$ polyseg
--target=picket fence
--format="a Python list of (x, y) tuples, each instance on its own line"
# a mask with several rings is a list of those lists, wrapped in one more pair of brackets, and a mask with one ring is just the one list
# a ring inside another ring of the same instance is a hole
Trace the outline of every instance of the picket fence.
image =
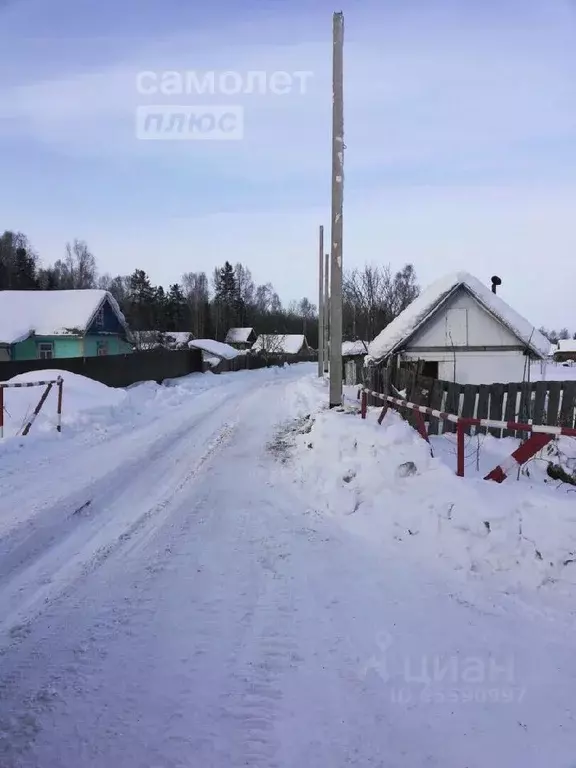
[[(409, 401), (444, 412), (471, 418), (487, 418), (499, 421), (512, 421), (533, 424), (574, 428), (576, 424), (576, 381), (546, 381), (483, 385), (462, 385), (421, 376), (408, 369), (399, 369), (394, 372), (394, 387)], [(388, 377), (388, 368), (365, 368), (363, 374), (365, 386), (377, 392), (393, 394)], [(481, 427), (468, 427), (467, 432), (488, 433), (498, 437), (506, 436), (525, 437), (526, 433), (512, 430)], [(437, 434), (456, 431), (456, 424), (430, 417), (429, 434)], [(369, 397), (368, 405), (382, 405), (377, 399)]]

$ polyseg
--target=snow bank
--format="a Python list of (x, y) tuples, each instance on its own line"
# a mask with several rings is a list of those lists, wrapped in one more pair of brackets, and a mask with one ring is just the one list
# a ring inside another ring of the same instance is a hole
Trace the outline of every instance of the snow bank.
[(477, 300), (482, 305), (497, 318), (540, 357), (546, 357), (550, 349), (550, 342), (528, 321), (511, 308), (499, 295), (492, 293), (490, 288), (473, 276), (465, 272), (459, 272), (442, 277), (427, 288), (370, 343), (368, 350), (369, 357), (375, 361), (382, 360), (403, 343), (434, 311), (446, 299), (461, 286), (470, 292)]
[(409, 557), (460, 572), (467, 581), (490, 576), (505, 590), (555, 586), (573, 592), (576, 582), (576, 505), (571, 497), (527, 481), (500, 485), (475, 478), (460, 479), (455, 476), (455, 455), (449, 457), (449, 464), (439, 458), (432, 458), (428, 446), (409, 425), (394, 412), (389, 411), (381, 428), (372, 420), (361, 422), (357, 415), (329, 412), (318, 413), (310, 431), (298, 436), (295, 469), (299, 482), (307, 487), (314, 508), (337, 519), (342, 525), (360, 535), (381, 543), (383, 555)]
[(189, 347), (199, 349), (211, 356), (215, 356), (222, 359), (231, 360), (238, 356), (238, 351), (227, 344), (210, 339), (198, 339), (189, 342)]
[[(121, 404), (126, 399), (126, 390), (109, 387), (101, 383), (80, 375), (56, 369), (27, 372), (11, 379), (9, 383), (19, 383), (57, 379), (60, 375), (64, 379), (63, 398), (63, 424), (69, 424), (76, 422), (81, 414), (102, 409), (109, 410)], [(45, 388), (41, 387), (29, 387), (4, 390), (5, 415), (5, 436), (17, 435), (37, 404)], [(56, 423), (57, 389), (54, 386), (33, 428), (34, 432), (45, 429), (54, 429)]]

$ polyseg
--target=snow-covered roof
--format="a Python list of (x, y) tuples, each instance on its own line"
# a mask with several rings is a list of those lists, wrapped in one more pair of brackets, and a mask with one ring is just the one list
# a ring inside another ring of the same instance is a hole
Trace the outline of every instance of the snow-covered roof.
[(94, 317), (106, 298), (123, 326), (127, 330), (126, 321), (114, 297), (105, 290), (87, 289), (89, 290), (19, 291), (0, 291), (0, 344), (14, 344), (27, 338), (32, 334), (42, 336), (67, 335), (73, 333), (84, 333), (90, 325)]
[(370, 343), (368, 350), (369, 360), (379, 361), (403, 346), (421, 325), (457, 290), (463, 286), (483, 307), (521, 340), (538, 357), (543, 358), (549, 354), (550, 342), (530, 323), (509, 306), (499, 295), (493, 293), (490, 288), (475, 277), (465, 272), (459, 272), (445, 276), (428, 287)]
[(351, 356), (366, 355), (369, 343), (369, 342), (359, 340), (354, 341), (344, 341), (342, 344), (342, 357)]
[(306, 337), (302, 334), (260, 334), (251, 349), (256, 352), (263, 351), (272, 353), (289, 354), (298, 354), (302, 349), (302, 347), (308, 347)]
[(227, 344), (210, 339), (195, 339), (197, 340), (190, 341), (188, 345), (191, 348), (197, 348), (207, 353), (211, 356), (215, 356), (222, 359), (231, 360), (238, 356), (238, 351)]
[(250, 335), (253, 331), (253, 328), (230, 328), (227, 334), (225, 339), (226, 343), (248, 343)]
[(560, 353), (565, 353), (569, 352), (572, 353), (576, 352), (576, 339), (562, 339), (558, 341), (558, 346), (556, 351)]

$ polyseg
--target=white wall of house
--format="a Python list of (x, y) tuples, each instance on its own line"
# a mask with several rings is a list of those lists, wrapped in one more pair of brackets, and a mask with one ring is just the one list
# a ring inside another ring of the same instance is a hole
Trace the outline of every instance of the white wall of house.
[[(525, 374), (525, 359), (521, 343), (516, 336), (485, 310), (469, 293), (462, 289), (440, 309), (410, 341), (402, 356), (406, 359), (438, 362), (438, 379), (464, 384), (481, 384), (521, 382)], [(490, 347), (486, 350), (468, 349), (471, 347)]]
[(456, 377), (454, 377), (454, 355), (452, 349), (441, 352), (419, 352), (415, 349), (407, 349), (402, 357), (407, 360), (426, 360), (438, 362), (438, 378), (445, 381), (454, 381), (460, 384), (483, 384), (521, 382), (526, 374), (524, 368), (526, 359), (521, 351), (512, 350), (490, 351), (483, 352), (459, 350), (455, 348), (456, 364)]
[(493, 317), (468, 293), (461, 289), (438, 311), (410, 342), (410, 347), (445, 346), (500, 346), (520, 345), (519, 340), (497, 320)]

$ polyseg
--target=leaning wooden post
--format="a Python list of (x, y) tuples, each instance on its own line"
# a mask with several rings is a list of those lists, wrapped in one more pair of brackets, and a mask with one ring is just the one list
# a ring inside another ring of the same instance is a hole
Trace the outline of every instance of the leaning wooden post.
[(465, 437), (465, 420), (459, 419), (457, 423), (457, 476), (464, 477), (465, 471), (464, 455)]
[(52, 380), (48, 385), (33, 413), (29, 421), (26, 425), (22, 433), (23, 436), (26, 436), (29, 432), (31, 427), (43, 406), (52, 388), (54, 382)]
[(57, 381), (58, 389), (57, 415), (57, 430), (60, 434), (61, 430), (62, 406), (63, 392), (63, 380), (60, 376)]
[(361, 401), (361, 415), (362, 419), (366, 419), (367, 411), (367, 394), (365, 390), (362, 390)]

